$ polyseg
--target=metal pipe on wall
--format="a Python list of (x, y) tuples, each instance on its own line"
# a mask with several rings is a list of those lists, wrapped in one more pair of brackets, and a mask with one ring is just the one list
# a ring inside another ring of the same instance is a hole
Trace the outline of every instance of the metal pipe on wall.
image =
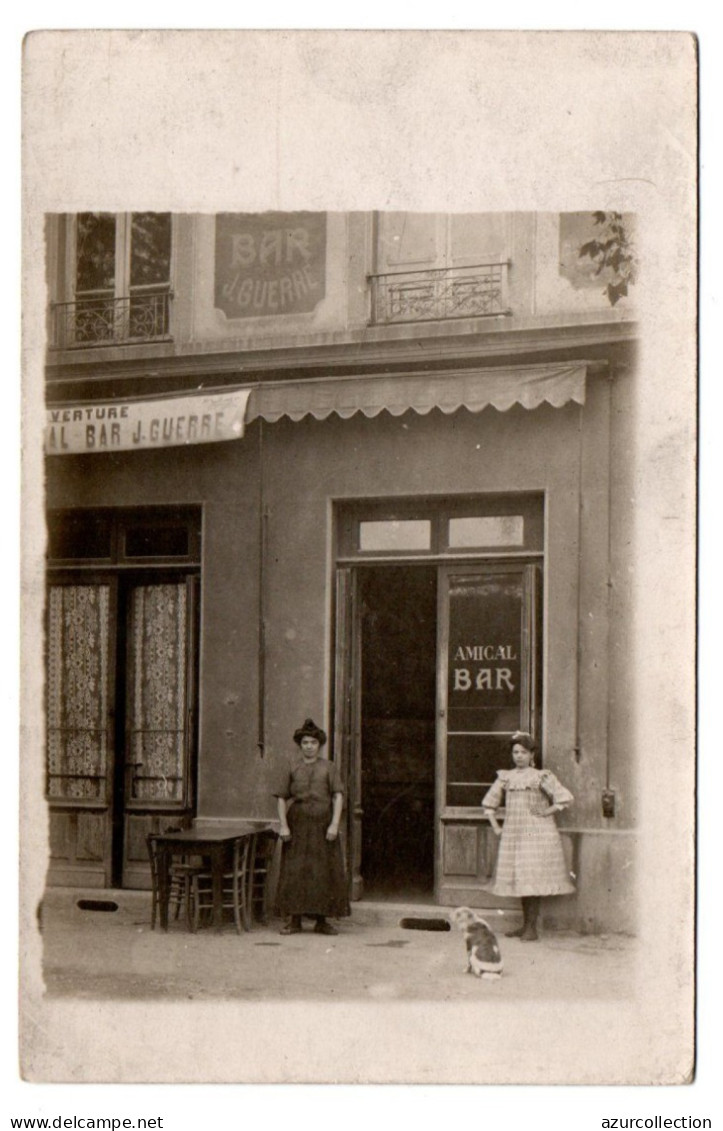
[(258, 512), (259, 534), (258, 569), (258, 655), (257, 659), (258, 679), (257, 724), (257, 745), (261, 758), (265, 753), (265, 729), (266, 723), (265, 700), (266, 619), (265, 594), (265, 569), (267, 542), (268, 514), (266, 508), (264, 493), (264, 467), (263, 418), (259, 415), (258, 420), (259, 429), (258, 438)]

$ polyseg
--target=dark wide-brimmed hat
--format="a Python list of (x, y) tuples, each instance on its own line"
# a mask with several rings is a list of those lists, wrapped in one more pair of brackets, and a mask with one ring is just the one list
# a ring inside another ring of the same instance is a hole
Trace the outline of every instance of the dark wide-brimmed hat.
[(517, 731), (511, 735), (509, 742), (510, 748), (516, 745), (520, 745), (533, 754), (537, 751), (537, 745), (530, 734), (527, 732)]
[(311, 718), (307, 718), (304, 722), (302, 726), (295, 731), (293, 737), (294, 742), (299, 746), (304, 737), (311, 737), (317, 739), (320, 745), (324, 745), (327, 740), (327, 736), (325, 732), (315, 724)]

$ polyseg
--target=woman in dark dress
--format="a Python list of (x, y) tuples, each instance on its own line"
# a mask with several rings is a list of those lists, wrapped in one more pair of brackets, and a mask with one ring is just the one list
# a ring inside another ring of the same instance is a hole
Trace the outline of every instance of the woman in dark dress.
[(279, 912), (287, 919), (280, 934), (293, 934), (301, 932), (303, 914), (315, 918), (314, 932), (326, 935), (336, 935), (338, 930), (327, 921), (327, 916), (338, 917), (350, 915), (347, 886), (339, 833), (343, 799), (343, 790), (337, 765), (319, 756), (327, 735), (308, 718), (293, 736), (301, 755), (292, 762), (275, 792), (277, 799), (281, 838), (283, 842), (277, 902)]

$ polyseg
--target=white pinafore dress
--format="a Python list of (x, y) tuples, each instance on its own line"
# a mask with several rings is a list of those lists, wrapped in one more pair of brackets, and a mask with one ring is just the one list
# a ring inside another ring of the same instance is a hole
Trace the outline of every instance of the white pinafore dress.
[(483, 889), (498, 896), (541, 896), (569, 894), (575, 890), (565, 860), (561, 838), (553, 815), (541, 816), (542, 812), (552, 804), (564, 807), (573, 802), (573, 796), (550, 771), (529, 767), (523, 769), (499, 770), (497, 779), (481, 802), (484, 809), (496, 810), (505, 799), (505, 821), (501, 835), (494, 880)]

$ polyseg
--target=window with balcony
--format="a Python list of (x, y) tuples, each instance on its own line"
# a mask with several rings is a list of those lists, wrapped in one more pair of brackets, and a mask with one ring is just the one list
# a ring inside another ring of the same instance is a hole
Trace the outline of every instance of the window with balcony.
[(426, 213), (380, 213), (375, 216), (375, 265), (371, 277), (371, 322), (382, 324), (413, 322), (459, 318), (499, 317), (508, 314), (507, 283), (509, 236), (509, 215), (502, 213), (441, 215)]
[(66, 232), (67, 246), (65, 292), (70, 300), (56, 303), (53, 308), (53, 344), (57, 349), (149, 341), (168, 337), (170, 325), (171, 273), (171, 214), (150, 212), (125, 213), (83, 212), (70, 218)]

